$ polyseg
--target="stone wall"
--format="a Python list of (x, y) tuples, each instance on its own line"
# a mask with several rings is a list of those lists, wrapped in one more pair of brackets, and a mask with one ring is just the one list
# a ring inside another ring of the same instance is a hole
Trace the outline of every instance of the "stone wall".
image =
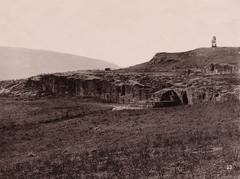
[(239, 71), (238, 65), (236, 63), (235, 65), (233, 64), (216, 63), (215, 63), (213, 63), (205, 67), (203, 71), (205, 72), (203, 73), (212, 74), (229, 74), (238, 73)]

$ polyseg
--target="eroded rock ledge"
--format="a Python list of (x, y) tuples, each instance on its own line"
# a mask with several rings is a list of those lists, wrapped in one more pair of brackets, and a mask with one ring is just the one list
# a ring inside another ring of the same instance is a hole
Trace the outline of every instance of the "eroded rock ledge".
[(149, 73), (131, 72), (112, 72), (97, 71), (93, 72), (63, 73), (49, 74), (36, 76), (25, 80), (11, 81), (0, 82), (0, 92), (1, 96), (14, 96), (31, 97), (54, 96), (67, 96), (90, 97), (96, 98), (108, 102), (126, 104), (135, 104), (156, 107), (193, 104), (207, 102), (219, 102), (229, 100), (239, 100), (240, 88), (240, 79), (238, 78), (238, 74), (211, 74), (201, 73), (190, 74), (183, 72), (178, 72), (174, 71), (168, 72)]

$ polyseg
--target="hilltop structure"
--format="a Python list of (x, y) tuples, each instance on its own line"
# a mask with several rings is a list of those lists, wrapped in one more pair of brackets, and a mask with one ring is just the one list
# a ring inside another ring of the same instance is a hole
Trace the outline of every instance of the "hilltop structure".
[(216, 48), (217, 46), (217, 41), (216, 36), (213, 36), (212, 41), (212, 48)]

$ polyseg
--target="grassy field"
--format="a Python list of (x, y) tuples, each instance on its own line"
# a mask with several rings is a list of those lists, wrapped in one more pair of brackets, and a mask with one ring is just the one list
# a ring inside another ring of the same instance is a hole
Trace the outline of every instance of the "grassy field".
[(112, 111), (111, 105), (93, 101), (88, 99), (66, 98), (58, 98), (31, 100), (19, 100), (8, 98), (0, 98), (0, 178), (88, 178), (115, 179), (126, 178), (132, 179), (145, 178), (210, 178), (240, 178), (240, 107), (238, 102), (231, 102), (220, 104), (206, 104), (190, 106), (181, 106), (168, 108), (137, 110)]

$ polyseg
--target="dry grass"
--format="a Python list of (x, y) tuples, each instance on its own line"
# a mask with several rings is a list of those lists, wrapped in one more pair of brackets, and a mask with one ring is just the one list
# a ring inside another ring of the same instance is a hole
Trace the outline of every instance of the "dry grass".
[[(239, 126), (240, 108), (238, 101), (222, 104), (214, 104), (187, 106), (182, 106), (169, 108), (123, 111), (111, 111), (108, 105), (74, 98), (44, 99), (32, 101), (17, 101), (6, 98), (1, 100), (0, 117), (0, 132), (1, 138), (0, 159), (0, 178), (130, 178), (222, 178), (240, 175), (239, 144), (240, 130)], [(234, 167), (230, 170), (226, 170), (228, 165)]]

